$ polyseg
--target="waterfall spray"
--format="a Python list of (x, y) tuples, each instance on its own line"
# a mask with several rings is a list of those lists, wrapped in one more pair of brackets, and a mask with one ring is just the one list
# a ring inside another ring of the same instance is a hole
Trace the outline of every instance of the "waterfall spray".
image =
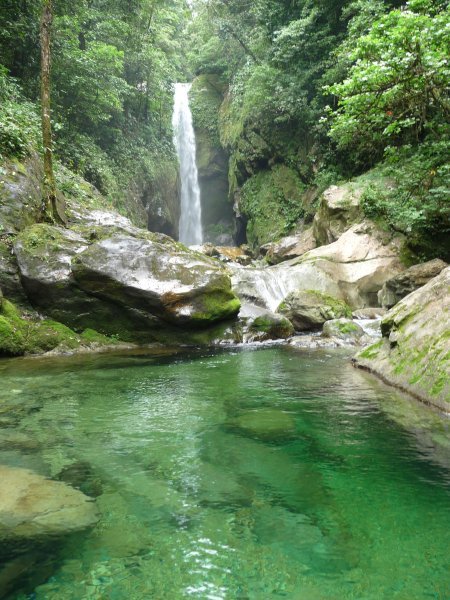
[(196, 144), (188, 96), (192, 84), (186, 83), (175, 83), (174, 107), (172, 123), (174, 132), (174, 144), (177, 151), (180, 166), (181, 188), (181, 210), (179, 226), (179, 240), (186, 245), (196, 245), (201, 244), (203, 240), (201, 218), (201, 209), (200, 192), (196, 162)]

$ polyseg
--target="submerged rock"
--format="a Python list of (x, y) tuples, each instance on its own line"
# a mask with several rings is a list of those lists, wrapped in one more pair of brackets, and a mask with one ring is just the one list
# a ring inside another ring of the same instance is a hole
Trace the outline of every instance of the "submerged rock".
[(425, 284), (440, 273), (448, 265), (440, 259), (435, 259), (422, 264), (415, 265), (385, 282), (382, 288), (378, 294), (378, 300), (381, 306), (389, 309), (407, 295)]
[(381, 377), (386, 382), (401, 388), (422, 400), (450, 413), (450, 267), (448, 267), (425, 285), (407, 296), (397, 304), (383, 318), (381, 326), (383, 336), (382, 340), (365, 349), (355, 357), (356, 365), (366, 369)]
[(40, 541), (48, 537), (57, 537), (87, 528), (95, 525), (99, 517), (95, 504), (87, 497), (79, 491), (72, 488), (63, 483), (50, 480), (25, 469), (13, 468), (0, 465), (0, 539), (2, 543), (7, 545), (9, 551), (16, 546), (33, 540)]
[(290, 320), (297, 331), (310, 330), (318, 329), (328, 320), (351, 316), (351, 309), (343, 302), (331, 296), (312, 290), (294, 292), (288, 295), (278, 308), (278, 311)]
[(228, 427), (233, 430), (237, 430), (249, 437), (270, 442), (279, 442), (288, 441), (296, 436), (296, 426), (294, 418), (289, 414), (280, 410), (272, 409), (261, 409), (247, 412), (235, 418), (228, 423)]

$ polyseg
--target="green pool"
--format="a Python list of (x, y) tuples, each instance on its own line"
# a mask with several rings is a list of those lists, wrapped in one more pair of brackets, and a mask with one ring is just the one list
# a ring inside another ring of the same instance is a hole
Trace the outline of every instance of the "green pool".
[(95, 497), (102, 516), (96, 528), (66, 539), (61, 545), (36, 551), (8, 599), (59, 600), (296, 599), (450, 599), (449, 550), (450, 422), (352, 367), (345, 352), (301, 351), (286, 346), (183, 354), (76, 357), (72, 358), (0, 361), (0, 407), (8, 406), (15, 431), (28, 439), (26, 447), (0, 445), (0, 464), (23, 467), (73, 484)]

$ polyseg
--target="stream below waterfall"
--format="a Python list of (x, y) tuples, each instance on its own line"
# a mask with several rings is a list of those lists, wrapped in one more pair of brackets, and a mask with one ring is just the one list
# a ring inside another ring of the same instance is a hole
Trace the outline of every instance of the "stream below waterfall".
[(42, 600), (254, 599), (285, 598), (296, 600), (335, 599), (448, 599), (448, 546), (450, 462), (449, 421), (352, 367), (345, 351), (304, 351), (286, 347), (246, 348), (219, 351), (199, 351), (156, 356), (143, 353), (0, 361), (2, 414), (15, 419), (15, 431), (29, 442), (22, 445), (1, 444), (5, 429), (0, 429), (0, 464), (27, 468), (52, 478), (81, 466), (80, 488), (94, 496), (102, 518), (93, 529), (74, 535), (49, 551), (30, 548), (30, 563), (8, 598)]

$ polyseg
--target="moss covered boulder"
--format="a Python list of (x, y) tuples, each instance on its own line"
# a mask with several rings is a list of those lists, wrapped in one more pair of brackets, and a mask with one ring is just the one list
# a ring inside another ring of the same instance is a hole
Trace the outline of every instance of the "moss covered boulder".
[(350, 340), (356, 342), (364, 337), (365, 333), (362, 327), (351, 319), (341, 318), (330, 320), (324, 323), (322, 333), (324, 337), (341, 339), (346, 340)]
[(450, 267), (448, 267), (424, 286), (408, 295), (386, 314), (382, 321), (382, 340), (364, 350), (355, 357), (355, 364), (372, 372), (380, 377), (385, 381), (406, 391), (423, 401), (436, 406), (445, 411), (450, 413)]
[(244, 303), (239, 314), (239, 319), (243, 332), (242, 341), (247, 342), (262, 342), (270, 340), (275, 340), (286, 339), (294, 334), (294, 328), (291, 322), (285, 317), (254, 305)]
[(14, 247), (24, 287), (32, 304), (53, 318), (77, 330), (93, 329), (105, 334), (114, 335), (126, 341), (187, 341), (187, 334), (182, 338), (186, 328), (205, 327), (238, 314), (240, 303), (232, 291), (230, 278), (220, 263), (210, 258), (191, 251), (164, 235), (151, 233), (126, 224), (122, 226), (108, 225), (103, 218), (104, 224), (76, 225), (76, 231), (43, 224), (34, 225), (24, 230), (18, 237)]
[(311, 330), (318, 329), (327, 321), (344, 317), (351, 318), (351, 310), (349, 306), (341, 300), (315, 290), (308, 290), (293, 292), (288, 295), (278, 308), (278, 312), (288, 318), (292, 323), (297, 331)]

